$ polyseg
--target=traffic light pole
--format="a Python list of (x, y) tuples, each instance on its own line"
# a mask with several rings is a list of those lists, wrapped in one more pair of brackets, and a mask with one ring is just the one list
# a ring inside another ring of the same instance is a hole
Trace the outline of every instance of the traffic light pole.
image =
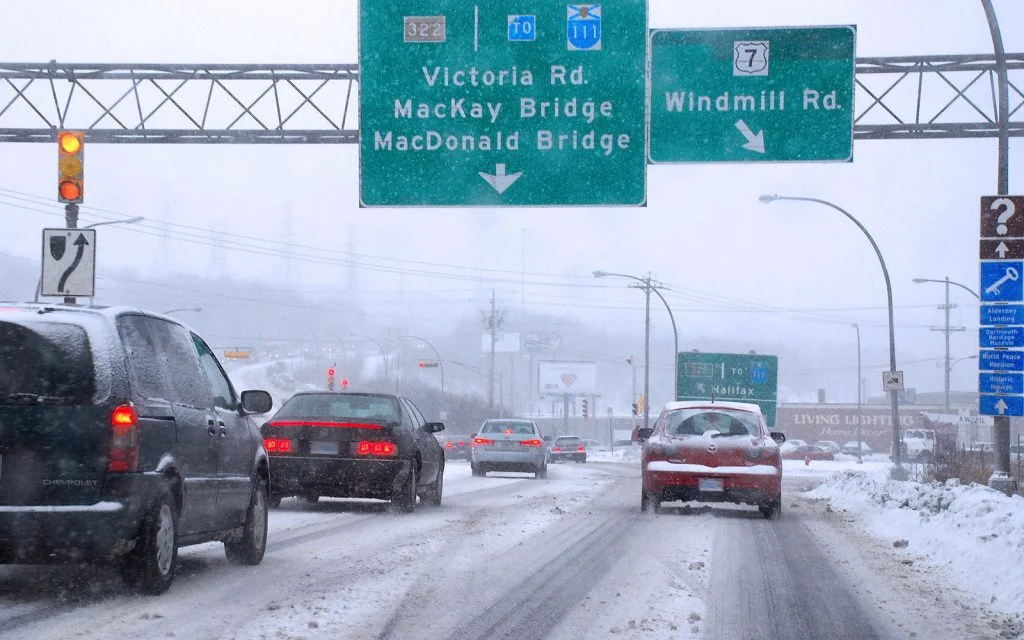
[[(72, 203), (65, 204), (65, 210), (66, 228), (72, 229), (76, 229), (78, 225), (78, 218), (79, 208), (78, 204)], [(63, 299), (65, 304), (76, 304), (76, 297), (71, 296), (67, 296)]]

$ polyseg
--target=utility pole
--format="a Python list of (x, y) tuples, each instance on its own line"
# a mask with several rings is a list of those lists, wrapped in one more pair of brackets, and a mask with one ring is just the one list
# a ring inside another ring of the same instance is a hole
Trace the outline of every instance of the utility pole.
[(966, 331), (963, 326), (955, 327), (950, 327), (950, 309), (958, 307), (950, 302), (949, 291), (950, 281), (947, 275), (944, 280), (945, 288), (945, 304), (939, 307), (944, 310), (944, 315), (945, 319), (944, 328), (930, 327), (934, 331), (943, 331), (945, 335), (944, 382), (944, 406), (947, 413), (950, 411), (950, 383), (951, 371), (950, 340), (950, 333), (956, 331)]
[(497, 332), (503, 322), (504, 313), (496, 311), (496, 302), (494, 289), (492, 293), (490, 301), (490, 311), (484, 321), (490, 335), (490, 353), (488, 399), (488, 403), (489, 409), (493, 410), (494, 406), (494, 383), (496, 374), (495, 369), (495, 357), (497, 336)]

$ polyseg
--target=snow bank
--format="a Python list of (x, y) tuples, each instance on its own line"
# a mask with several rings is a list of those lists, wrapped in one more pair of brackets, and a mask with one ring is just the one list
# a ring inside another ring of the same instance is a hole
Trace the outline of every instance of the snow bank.
[(947, 568), (950, 578), (960, 587), (977, 595), (995, 609), (1014, 615), (1024, 611), (1024, 582), (1020, 569), (1024, 564), (1024, 498), (1017, 496), (1010, 497), (987, 487), (975, 484), (964, 486), (954, 479), (944, 483), (898, 482), (879, 478), (860, 471), (845, 470), (829, 478), (805, 495), (810, 498), (828, 499), (832, 507), (857, 515), (873, 536), (893, 546), (896, 554)]

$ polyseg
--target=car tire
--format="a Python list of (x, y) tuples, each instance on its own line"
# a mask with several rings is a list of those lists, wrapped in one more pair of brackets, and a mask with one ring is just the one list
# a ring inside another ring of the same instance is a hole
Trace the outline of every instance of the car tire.
[(535, 473), (535, 479), (547, 479), (547, 466), (545, 465), (539, 468)]
[(924, 450), (919, 453), (918, 459), (920, 463), (926, 464), (930, 464), (932, 461), (932, 455), (931, 451)]
[(122, 560), (121, 569), (122, 575), (128, 585), (139, 592), (150, 595), (157, 595), (166, 591), (173, 582), (177, 557), (177, 535), (178, 513), (169, 489), (165, 484), (159, 490), (143, 520), (135, 546)]
[(282, 502), (283, 496), (274, 494), (268, 495), (268, 506), (275, 509), (280, 507)]
[(265, 554), (268, 524), (268, 505), (266, 485), (262, 478), (258, 478), (253, 488), (241, 538), (237, 540), (230, 540), (224, 542), (227, 560), (233, 564), (256, 565), (261, 562)]
[(759, 505), (759, 510), (765, 519), (772, 519), (773, 517), (777, 517), (781, 515), (782, 507), (781, 499), (772, 501), (766, 504)]
[(309, 505), (314, 505), (318, 503), (320, 497), (319, 493), (309, 492), (308, 493), (300, 494), (299, 499)]
[(655, 513), (660, 513), (661, 509), (661, 502), (660, 495), (654, 492), (642, 490), (641, 499), (641, 512), (646, 512), (651, 511)]
[(422, 495), (422, 499), (425, 504), (436, 507), (440, 506), (442, 502), (444, 470), (442, 465), (434, 485)]
[(406, 479), (392, 500), (392, 503), (398, 511), (405, 513), (411, 513), (415, 511), (417, 496), (416, 492), (417, 482), (417, 473), (415, 460), (410, 462), (410, 471)]
[(482, 477), (486, 476), (486, 471), (482, 467), (475, 465), (471, 465), (471, 469), (472, 475), (478, 477)]

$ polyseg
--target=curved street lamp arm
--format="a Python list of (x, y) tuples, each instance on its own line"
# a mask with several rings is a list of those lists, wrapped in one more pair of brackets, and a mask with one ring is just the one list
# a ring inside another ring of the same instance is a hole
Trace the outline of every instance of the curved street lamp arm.
[(429, 341), (421, 337), (407, 334), (401, 337), (417, 340), (422, 342), (431, 348), (434, 352), (439, 365), (441, 381), (441, 412), (443, 417), (445, 410), (445, 386), (444, 363), (437, 348)]

